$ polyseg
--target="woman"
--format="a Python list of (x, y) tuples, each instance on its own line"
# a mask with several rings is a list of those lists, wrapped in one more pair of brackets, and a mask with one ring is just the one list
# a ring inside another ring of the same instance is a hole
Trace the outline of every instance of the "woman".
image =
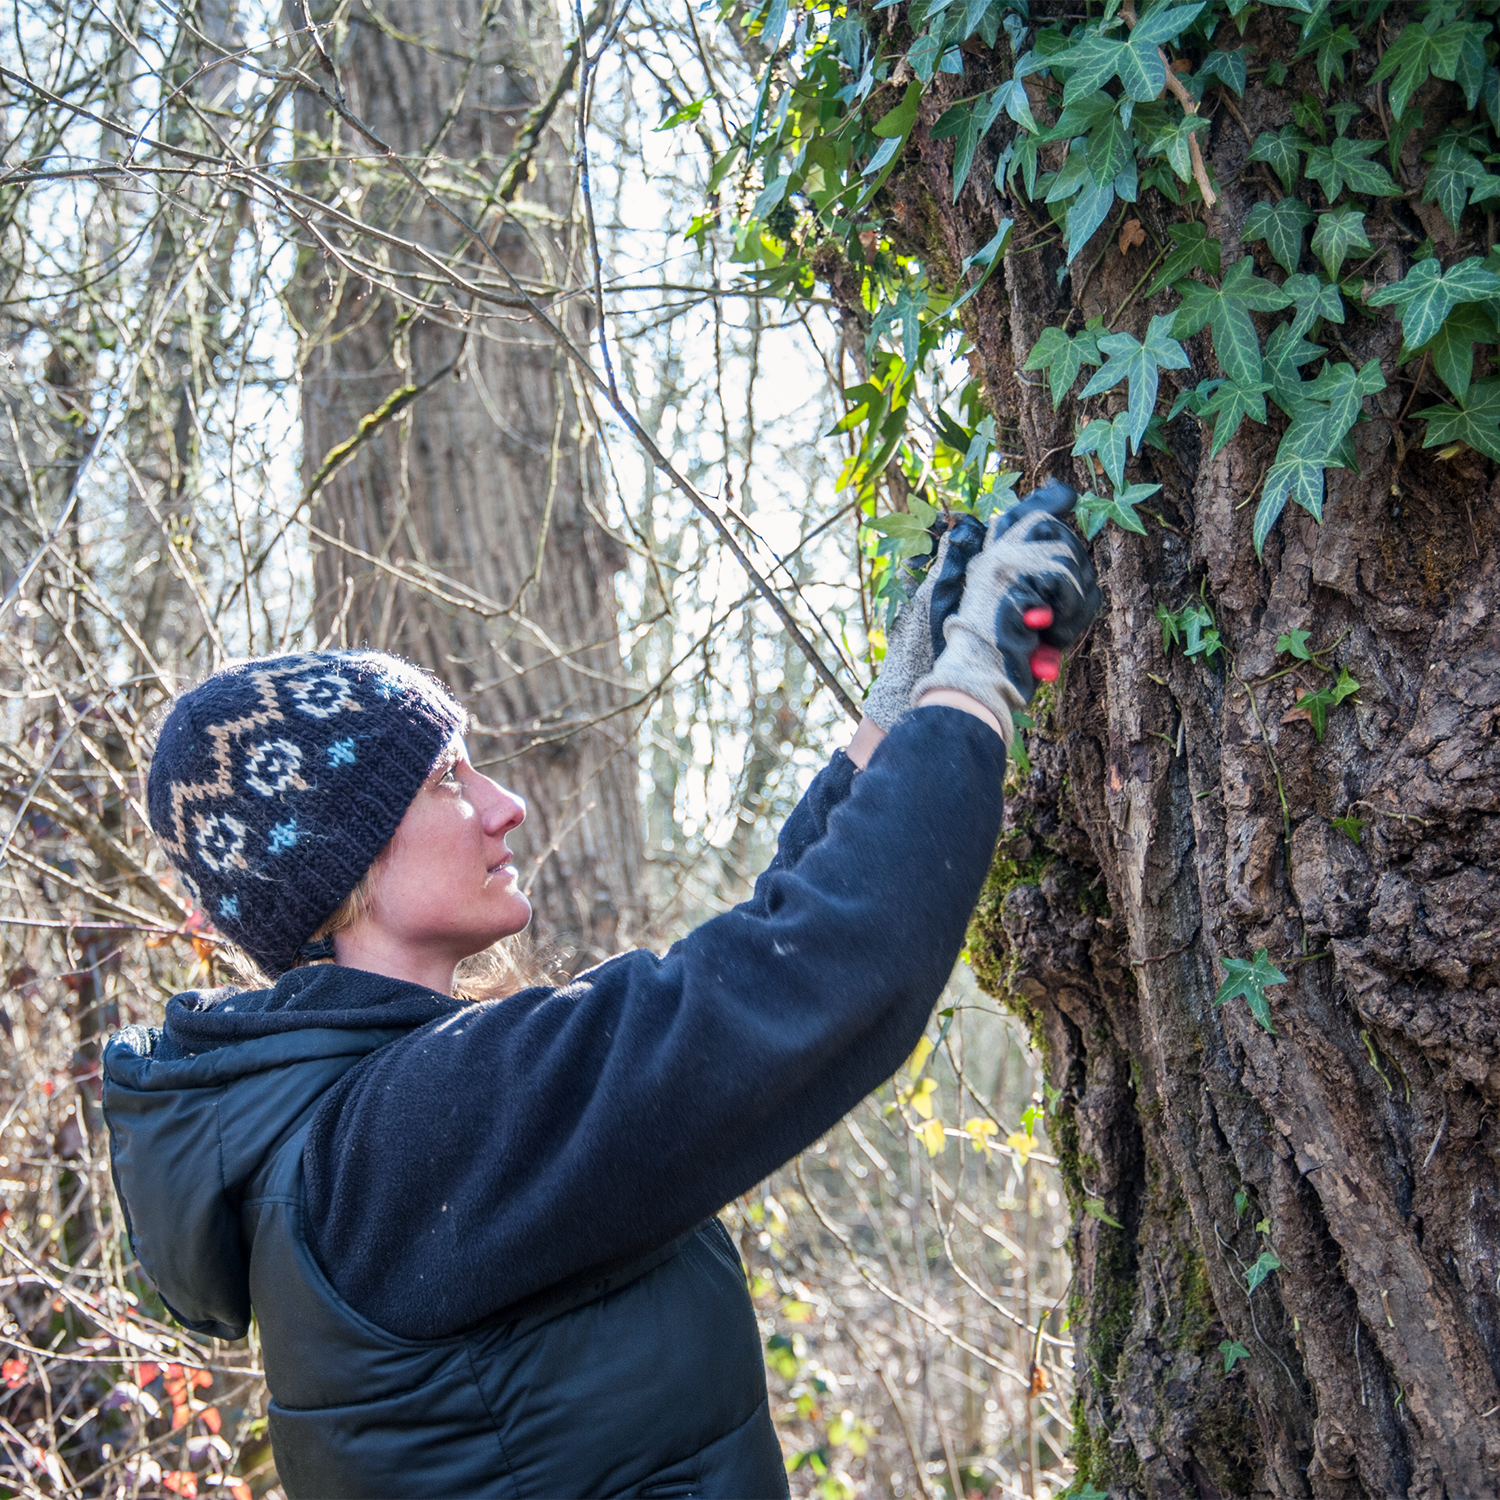
[(252, 661), (223, 671), (178, 700), (161, 734), (148, 782), (152, 827), (216, 924), (275, 980), (268, 988), (185, 993), (169, 1002), (163, 1030), (127, 1029), (107, 1047), (105, 1097), (116, 1183), (138, 1257), (174, 1313), (191, 1328), (233, 1340), (258, 1319), (277, 1468), (289, 1496), (762, 1496), (787, 1494), (743, 1267), (715, 1213), (829, 1128), (909, 1054), (952, 967), (997, 837), (1010, 717), (1087, 625), (1099, 601), (1086, 552), (1062, 521), (1073, 492), (1053, 483), (983, 531), (968, 521), (946, 536), (926, 582), (898, 622), (863, 725), (797, 805), (751, 898), (658, 955), (628, 952), (572, 981), (471, 1005), (453, 998), (455, 966), (529, 920), (506, 840), (525, 808), (468, 762), (457, 703), (416, 670), (380, 653), (326, 653)]

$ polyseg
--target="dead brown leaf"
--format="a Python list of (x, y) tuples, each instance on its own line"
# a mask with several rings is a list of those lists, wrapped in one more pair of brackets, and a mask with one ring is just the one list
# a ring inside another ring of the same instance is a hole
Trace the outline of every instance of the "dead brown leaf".
[(1125, 220), (1120, 237), (1119, 246), (1122, 256), (1128, 253), (1133, 246), (1144, 245), (1146, 241), (1146, 236), (1140, 220), (1136, 218)]

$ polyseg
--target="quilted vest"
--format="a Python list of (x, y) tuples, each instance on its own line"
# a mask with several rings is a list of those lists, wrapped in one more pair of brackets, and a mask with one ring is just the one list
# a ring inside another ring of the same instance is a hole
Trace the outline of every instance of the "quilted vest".
[(789, 1488), (769, 1414), (758, 1331), (738, 1253), (717, 1219), (646, 1256), (552, 1289), (458, 1335), (428, 1340), (399, 1338), (362, 1316), (341, 1298), (310, 1248), (301, 1150), (321, 1097), (348, 1068), (401, 1033), (308, 1028), (179, 1059), (157, 1059), (158, 1034), (134, 1026), (113, 1039), (104, 1053), (105, 1101), (115, 1178), (137, 1256), (175, 1314), (187, 1327), (222, 1338), (242, 1338), (255, 1311), (270, 1394), (269, 1431), (280, 1480), (291, 1500), (351, 1497), (786, 1496)]

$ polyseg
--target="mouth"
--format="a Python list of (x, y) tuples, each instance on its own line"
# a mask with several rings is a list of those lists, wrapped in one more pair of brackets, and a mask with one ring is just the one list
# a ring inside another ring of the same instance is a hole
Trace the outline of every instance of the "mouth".
[(512, 867), (513, 856), (508, 851), (494, 864), (488, 868), (486, 872), (487, 876), (494, 876), (505, 872)]

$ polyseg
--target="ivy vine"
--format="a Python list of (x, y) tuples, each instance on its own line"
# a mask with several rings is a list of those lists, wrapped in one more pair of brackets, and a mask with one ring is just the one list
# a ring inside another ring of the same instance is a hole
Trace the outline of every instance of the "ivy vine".
[[(1444, 267), (1429, 238), (1399, 280), (1368, 233), (1388, 198), (1435, 205), (1460, 241), (1500, 195), (1500, 74), (1499, 0), (1426, 0), (1391, 14), (1386, 0), (1266, 0), (1296, 17), (1301, 37), (1291, 67), (1310, 59), (1320, 87), (1292, 98), (1292, 121), (1249, 142), (1247, 169), (1265, 174), (1242, 238), (1267, 250), (1261, 270), (1250, 252), (1230, 262), (1203, 220), (1219, 191), (1201, 145), (1209, 105), (1242, 98), (1252, 76), (1274, 89), (1287, 83), (1290, 65), (1245, 43), (1258, 0), (1085, 4), (1085, 20), (1033, 19), (1024, 0), (882, 0), (865, 7), (834, 0), (723, 0), (767, 57), (751, 115), (711, 173), (712, 200), (688, 232), (699, 237), (718, 219), (732, 222), (737, 262), (792, 302), (834, 275), (857, 280), (869, 376), (849, 389), (841, 430), (857, 440), (841, 479), (859, 498), (877, 598), (897, 601), (902, 560), (929, 551), (928, 525), (945, 508), (987, 516), (1011, 502), (1018, 477), (972, 379), (946, 409), (925, 403), (916, 382), (936, 353), (967, 352), (960, 313), (1005, 257), (1016, 225), (1008, 218), (948, 276), (890, 239), (883, 191), (910, 147), (923, 97), (950, 75), (960, 92), (930, 127), (930, 139), (951, 142), (955, 202), (980, 161), (1002, 196), (1064, 248), (1066, 274), (1105, 222), (1152, 190), (1172, 206), (1168, 243), (1113, 321), (1045, 328), (1024, 365), (1047, 381), (1055, 410), (1076, 387), (1085, 413), (1072, 452), (1091, 458), (1101, 488), (1079, 498), (1079, 520), (1090, 535), (1109, 525), (1144, 532), (1138, 509), (1159, 486), (1128, 482), (1125, 462), (1184, 416), (1204, 422), (1216, 455), (1247, 421), (1283, 428), (1259, 493), (1252, 531), (1257, 554), (1291, 500), (1321, 521), (1327, 469), (1355, 466), (1352, 434), (1386, 380), (1376, 359), (1357, 367), (1330, 350), (1350, 318), (1397, 317), (1403, 329), (1399, 363), (1422, 361), (1451, 397), (1411, 413), (1445, 457), (1464, 445), (1500, 462), (1500, 375), (1474, 380), (1475, 352), (1500, 340), (1500, 248)], [(1453, 124), (1417, 138), (1426, 171), (1408, 185), (1401, 153), (1424, 119), (1416, 95), (1434, 78), (1463, 96)], [(1207, 330), (1218, 369), (1161, 409), (1160, 372), (1190, 367), (1183, 341)], [(1139, 337), (1121, 323), (1139, 293), (1176, 299)], [(1092, 403), (1124, 386), (1126, 409), (1107, 417)], [(883, 487), (898, 498), (880, 514)]]

